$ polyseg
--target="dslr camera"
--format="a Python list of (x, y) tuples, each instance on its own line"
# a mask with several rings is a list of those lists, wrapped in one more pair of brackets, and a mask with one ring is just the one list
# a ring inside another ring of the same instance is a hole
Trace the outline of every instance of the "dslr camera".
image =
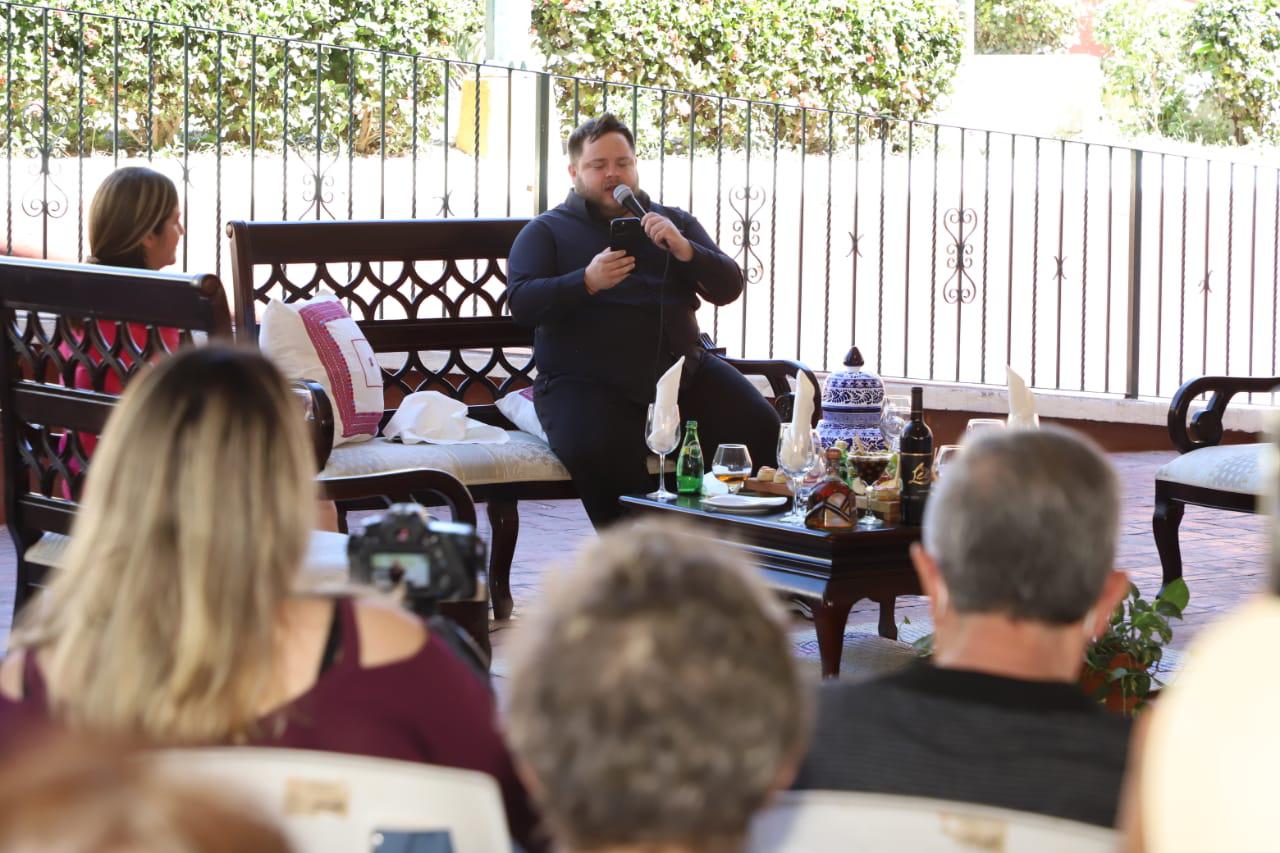
[[(486, 677), (490, 661), (487, 649), (487, 603), (481, 594), (485, 581), (486, 547), (471, 525), (435, 520), (417, 503), (399, 503), (366, 523), (362, 530), (349, 534), (348, 558), (351, 580), (400, 597), (405, 607), (424, 619), (449, 645)], [(470, 632), (439, 612), (443, 604), (448, 615), (457, 615), (471, 628)]]
[(486, 547), (471, 525), (433, 520), (423, 507), (414, 503), (393, 504), (385, 513), (367, 522), (362, 530), (351, 534), (348, 543), (348, 557), (352, 579), (386, 592), (402, 591), (405, 605), (420, 616), (429, 617), (436, 613), (440, 602), (474, 600), (477, 596), (486, 560)]

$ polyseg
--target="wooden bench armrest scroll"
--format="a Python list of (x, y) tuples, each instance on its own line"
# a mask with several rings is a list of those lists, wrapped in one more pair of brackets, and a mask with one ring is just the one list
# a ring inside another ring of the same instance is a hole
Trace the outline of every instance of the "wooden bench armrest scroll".
[(700, 342), (706, 351), (722, 359), (745, 375), (749, 376), (756, 375), (764, 377), (768, 381), (774, 399), (773, 404), (784, 422), (790, 419), (795, 396), (789, 381), (802, 373), (808, 376), (813, 385), (815, 401), (813, 419), (815, 427), (821, 416), (821, 386), (812, 370), (801, 362), (785, 359), (739, 359), (727, 357), (724, 348), (717, 347), (708, 335), (703, 332)]
[[(1233, 396), (1239, 393), (1269, 393), (1280, 387), (1280, 377), (1255, 377), (1205, 376), (1187, 381), (1180, 387), (1171, 400), (1168, 416), (1168, 428), (1171, 440), (1180, 453), (1218, 444), (1223, 436), (1222, 416)], [(1197, 398), (1207, 393), (1212, 395), (1206, 408), (1188, 419), (1191, 406)]]
[[(393, 503), (416, 502), (428, 506), (442, 504), (449, 507), (454, 521), (476, 527), (477, 519), (474, 503), (466, 486), (446, 471), (422, 468), (375, 474), (364, 474), (347, 478), (328, 478), (320, 481), (324, 498), (335, 502), (363, 501), (369, 498), (381, 498), (386, 505)], [(439, 500), (424, 499), (427, 495)]]
[(314, 380), (294, 379), (289, 382), (291, 389), (308, 403), (308, 415), (306, 423), (312, 442), (316, 459), (317, 471), (323, 470), (326, 464), (333, 445), (335, 425), (332, 404), (322, 386)]

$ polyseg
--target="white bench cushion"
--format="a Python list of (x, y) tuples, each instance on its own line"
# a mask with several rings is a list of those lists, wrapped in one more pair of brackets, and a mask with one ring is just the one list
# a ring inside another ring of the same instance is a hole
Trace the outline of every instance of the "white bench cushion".
[(407, 444), (389, 441), (380, 437), (368, 442), (344, 445), (334, 448), (320, 477), (324, 479), (364, 476), (397, 471), (427, 468), (445, 471), (466, 485), (478, 486), (496, 483), (562, 481), (570, 480), (569, 473), (544, 441), (528, 433), (510, 430), (508, 442), (501, 444)]
[(1267, 475), (1270, 469), (1265, 463), (1269, 445), (1256, 443), (1205, 447), (1180, 455), (1157, 470), (1156, 479), (1185, 485), (1241, 494), (1250, 494), (1261, 497), (1269, 490)]

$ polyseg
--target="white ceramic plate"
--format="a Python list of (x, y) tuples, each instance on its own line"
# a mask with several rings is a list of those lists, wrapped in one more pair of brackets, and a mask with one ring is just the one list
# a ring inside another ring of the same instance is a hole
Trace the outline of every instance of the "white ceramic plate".
[(788, 498), (784, 496), (750, 496), (738, 494), (726, 494), (707, 497), (702, 500), (702, 508), (717, 511), (743, 513), (766, 513), (779, 509), (787, 504)]

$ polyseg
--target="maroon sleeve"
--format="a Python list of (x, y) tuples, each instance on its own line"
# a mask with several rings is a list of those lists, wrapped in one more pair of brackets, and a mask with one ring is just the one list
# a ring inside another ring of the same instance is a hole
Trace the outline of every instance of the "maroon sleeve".
[(424, 753), (433, 756), (433, 763), (480, 771), (494, 777), (501, 787), (510, 833), (530, 853), (549, 849), (548, 837), (540, 826), (540, 818), (515, 771), (513, 760), (498, 728), (495, 700), (489, 686), (438, 637), (433, 635), (418, 657), (424, 670), (412, 689), (419, 694), (421, 713), (415, 715)]

